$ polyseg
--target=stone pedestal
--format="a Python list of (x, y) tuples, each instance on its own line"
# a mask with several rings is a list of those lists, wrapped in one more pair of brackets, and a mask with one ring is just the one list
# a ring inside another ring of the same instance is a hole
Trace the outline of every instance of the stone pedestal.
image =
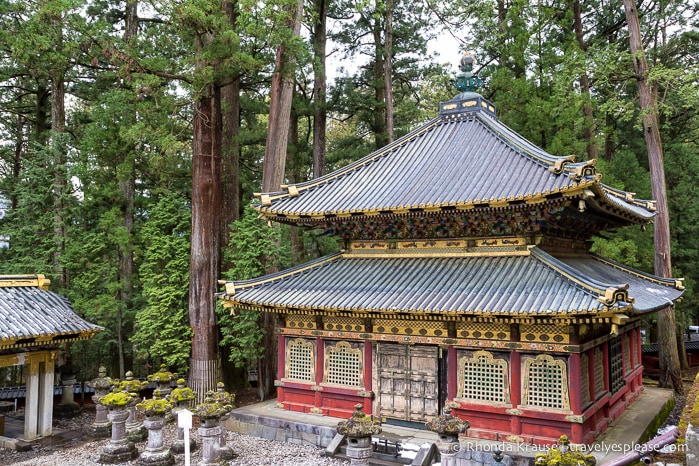
[(372, 456), (372, 449), (371, 436), (367, 437), (348, 437), (347, 440), (346, 454), (350, 459), (350, 464), (353, 466), (369, 466), (369, 460)]
[[(177, 380), (177, 386), (170, 394), (170, 401), (175, 406), (172, 411), (173, 417), (177, 420), (180, 411), (188, 409), (195, 398), (195, 394), (190, 388), (186, 387), (184, 379), (181, 378)], [(171, 452), (177, 454), (183, 454), (185, 450), (184, 436), (184, 432), (183, 428), (179, 427), (177, 429), (177, 438), (170, 448)], [(197, 446), (196, 442), (191, 436), (189, 439), (190, 451), (194, 451)]]
[(201, 466), (220, 464), (221, 460), (220, 451), (221, 428), (220, 424), (221, 418), (228, 411), (226, 407), (216, 400), (213, 391), (207, 391), (204, 402), (196, 406), (196, 413), (199, 418), (201, 423), (198, 431), (202, 445), (202, 461), (198, 464)]
[(54, 412), (56, 416), (66, 418), (76, 417), (80, 412), (80, 405), (74, 401), (74, 388), (76, 381), (76, 375), (71, 371), (61, 371), (61, 378), (62, 394), (60, 403), (54, 407)]
[(99, 456), (99, 462), (105, 464), (123, 463), (132, 460), (137, 457), (138, 452), (134, 444), (126, 438), (125, 422), (129, 415), (128, 409), (122, 408), (115, 408), (109, 410), (107, 415), (111, 423), (111, 438), (109, 443), (103, 449)]
[(174, 457), (168, 448), (164, 448), (163, 437), (163, 428), (165, 424), (165, 415), (148, 417), (144, 420), (143, 425), (147, 429), (148, 433), (147, 445), (145, 450), (138, 459), (137, 463), (142, 466), (170, 466), (174, 464)]
[(95, 392), (91, 399), (95, 405), (95, 419), (89, 429), (92, 436), (98, 438), (105, 438), (110, 436), (111, 430), (111, 423), (108, 418), (107, 413), (107, 408), (100, 403), (98, 399), (105, 397), (110, 391), (115, 382), (112, 379), (106, 376), (106, 370), (102, 365), (98, 371), (98, 377), (89, 382), (87, 386), (94, 388)]
[(212, 465), (217, 465), (221, 462), (219, 447), (220, 436), (221, 434), (220, 420), (216, 418), (217, 419), (202, 419), (198, 431), (202, 444), (202, 459), (199, 465), (201, 466)]
[(139, 442), (147, 438), (149, 434), (147, 428), (144, 424), (138, 417), (136, 413), (136, 404), (141, 401), (140, 398), (136, 398), (129, 404), (127, 408), (129, 415), (125, 423), (126, 435), (130, 442)]
[(234, 407), (234, 403), (235, 395), (225, 391), (225, 386), (223, 382), (219, 382), (217, 385), (217, 390), (214, 394), (214, 399), (222, 405), (225, 410), (225, 414), (222, 414), (220, 421), (221, 431), (219, 447), (220, 457), (223, 460), (231, 460), (234, 456), (234, 452), (227, 444), (227, 433), (226, 422), (230, 416), (230, 412)]

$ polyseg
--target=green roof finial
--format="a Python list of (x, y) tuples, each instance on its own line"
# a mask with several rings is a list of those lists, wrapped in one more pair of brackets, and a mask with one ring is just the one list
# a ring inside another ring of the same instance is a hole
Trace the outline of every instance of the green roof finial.
[(482, 86), (482, 80), (472, 73), (474, 60), (473, 54), (469, 52), (465, 52), (460, 62), (460, 67), (461, 73), (457, 74), (456, 79), (452, 81), (457, 90), (461, 92), (475, 92)]

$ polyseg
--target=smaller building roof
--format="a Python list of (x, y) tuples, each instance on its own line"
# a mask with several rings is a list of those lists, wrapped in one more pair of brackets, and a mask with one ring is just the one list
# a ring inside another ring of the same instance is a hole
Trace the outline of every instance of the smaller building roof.
[(330, 255), (295, 268), (253, 280), (228, 282), (223, 296), (232, 306), (269, 311), (314, 310), (389, 313), (438, 313), (481, 316), (537, 317), (590, 316), (620, 313), (630, 315), (652, 312), (672, 303), (680, 297), (684, 289), (680, 280), (661, 279), (590, 254), (568, 257), (556, 258), (537, 247), (507, 248), (486, 247), (469, 250), (455, 248), (450, 251), (441, 244), (431, 252), (417, 248), (412, 254), (404, 247), (394, 251), (355, 251)]
[(88, 322), (76, 314), (71, 304), (66, 298), (48, 290), (51, 281), (40, 275), (31, 275), (0, 276), (0, 349), (7, 349), (46, 345), (91, 338), (98, 332), (104, 328)]

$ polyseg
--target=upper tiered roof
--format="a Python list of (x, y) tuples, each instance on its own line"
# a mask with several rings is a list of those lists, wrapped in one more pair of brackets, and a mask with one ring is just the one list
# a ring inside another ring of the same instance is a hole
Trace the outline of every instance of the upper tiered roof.
[(593, 161), (575, 162), (573, 156), (561, 157), (549, 154), (520, 136), (496, 118), (494, 106), (479, 94), (467, 91), (456, 96), (453, 100), (441, 104), (439, 116), (388, 146), (325, 176), (307, 182), (284, 186), (281, 192), (259, 194), (261, 202), (255, 206), (265, 216), (281, 221), (304, 222), (336, 218), (417, 212), (466, 211), (476, 208), (497, 208), (525, 204), (540, 204), (552, 199), (584, 200), (586, 208), (621, 225), (650, 222), (655, 213), (654, 201), (635, 200), (633, 194), (614, 189), (601, 183)]

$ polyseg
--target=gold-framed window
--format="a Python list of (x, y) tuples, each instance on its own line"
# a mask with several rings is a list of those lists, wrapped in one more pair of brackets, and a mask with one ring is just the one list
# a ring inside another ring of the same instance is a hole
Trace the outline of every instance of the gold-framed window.
[(472, 356), (465, 356), (460, 358), (458, 364), (458, 378), (457, 399), (469, 401), (510, 404), (509, 376), (508, 361), (503, 358), (496, 358), (493, 353), (486, 351), (475, 351)]
[(536, 407), (565, 410), (570, 410), (566, 362), (546, 354), (542, 354), (535, 357), (524, 357), (523, 393), (522, 398), (523, 406)]
[(324, 383), (346, 386), (357, 387), (363, 387), (364, 383), (363, 370), (364, 366), (363, 361), (363, 351), (361, 347), (355, 347), (350, 343), (346, 341), (340, 341), (333, 345), (330, 342), (326, 343), (325, 354)]
[(315, 357), (316, 351), (315, 346), (315, 342), (300, 338), (288, 340), (286, 346), (285, 378), (293, 380), (297, 380), (315, 382)]

